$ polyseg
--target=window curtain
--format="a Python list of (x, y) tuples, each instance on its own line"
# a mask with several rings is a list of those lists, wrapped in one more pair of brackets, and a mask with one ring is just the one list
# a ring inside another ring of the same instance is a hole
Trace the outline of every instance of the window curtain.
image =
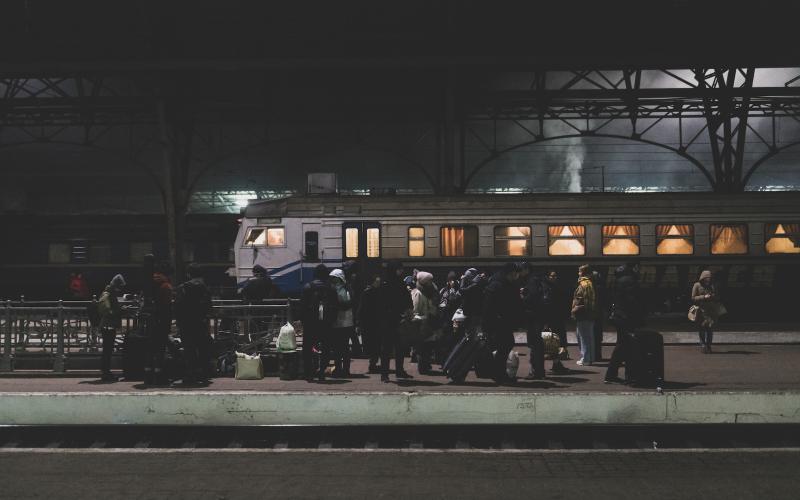
[[(769, 237), (785, 237), (789, 238), (793, 245), (797, 246), (800, 239), (800, 224), (782, 223), (778, 224), (767, 224), (767, 230)], [(784, 234), (777, 234), (779, 226), (782, 226)]]
[[(581, 238), (585, 236), (585, 226), (579, 225), (561, 226), (548, 226), (548, 235), (551, 237), (561, 237), (565, 227), (567, 227), (572, 236)], [(567, 234), (565, 237), (569, 237)]]
[(746, 229), (744, 225), (711, 225), (712, 254), (743, 254), (747, 252)]
[(464, 228), (445, 227), (441, 229), (442, 250), (443, 256), (463, 256), (464, 252)]
[(604, 237), (616, 236), (639, 237), (639, 226), (635, 225), (607, 225), (602, 227), (602, 232)]
[[(680, 236), (689, 237), (693, 236), (693, 225), (674, 225), (667, 224), (663, 225), (656, 225), (657, 236), (660, 238), (667, 236)], [(670, 233), (674, 227), (675, 231), (671, 234)]]

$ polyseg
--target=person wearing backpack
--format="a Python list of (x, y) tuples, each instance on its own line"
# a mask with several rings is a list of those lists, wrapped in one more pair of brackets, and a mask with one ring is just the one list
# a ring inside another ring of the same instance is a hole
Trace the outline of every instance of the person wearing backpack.
[(186, 371), (183, 378), (183, 384), (188, 385), (197, 383), (208, 384), (211, 340), (209, 333), (207, 319), (212, 307), (211, 294), (201, 275), (201, 269), (195, 264), (191, 264), (187, 269), (188, 280), (176, 288), (174, 306), (176, 319), (186, 362)]
[(320, 381), (325, 381), (325, 371), (330, 360), (330, 351), (332, 336), (332, 329), (337, 317), (337, 299), (328, 282), (329, 269), (323, 264), (318, 264), (313, 271), (313, 280), (304, 286), (301, 298), (301, 317), (303, 328), (303, 342), (302, 351), (304, 374), (305, 379), (309, 382), (313, 381), (315, 375), (313, 359), (314, 346), (319, 346), (319, 365), (316, 375)]
[(118, 295), (121, 295), (126, 283), (124, 277), (120, 274), (116, 274), (105, 288), (97, 302), (97, 312), (99, 317), (102, 340), (101, 375), (101, 380), (107, 382), (114, 382), (118, 380), (117, 376), (111, 372), (111, 362), (116, 336), (116, 329), (120, 326), (121, 318), (121, 307), (118, 301)]

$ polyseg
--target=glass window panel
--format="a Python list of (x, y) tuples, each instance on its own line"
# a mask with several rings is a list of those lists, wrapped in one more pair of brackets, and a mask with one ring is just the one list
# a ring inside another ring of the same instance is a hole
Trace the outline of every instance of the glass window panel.
[(264, 246), (266, 239), (266, 233), (264, 228), (250, 228), (246, 236), (244, 244), (246, 246)]
[(660, 255), (690, 255), (694, 253), (693, 242), (694, 237), (692, 225), (672, 224), (656, 225), (657, 245), (656, 252)]
[(526, 226), (507, 226), (503, 227), (495, 227), (494, 251), (496, 256), (523, 256), (530, 255), (530, 227)]
[(558, 256), (581, 255), (585, 254), (585, 226), (564, 225), (562, 226), (548, 226), (548, 251), (550, 255)]
[(639, 251), (639, 227), (636, 225), (606, 225), (602, 227), (603, 239), (603, 255), (638, 255)]
[(423, 227), (409, 227), (408, 232), (408, 255), (411, 257), (423, 257), (425, 253), (425, 231)]
[(366, 234), (367, 232), (367, 258), (375, 258), (380, 257), (380, 232), (379, 228), (368, 228)]
[(800, 224), (784, 223), (778, 224), (766, 224), (765, 233), (768, 238), (765, 247), (768, 254), (793, 254), (800, 253)]
[(356, 228), (346, 228), (345, 233), (345, 258), (358, 258), (358, 236), (359, 230)]
[(716, 255), (723, 254), (746, 254), (748, 250), (747, 237), (747, 230), (745, 224), (735, 224), (731, 225), (711, 225), (711, 253)]
[(478, 255), (478, 232), (476, 227), (451, 227), (441, 227), (441, 255), (447, 257), (473, 257)]
[(285, 246), (285, 235), (284, 228), (271, 228), (267, 229), (267, 246)]
[(68, 243), (49, 243), (48, 260), (49, 263), (69, 263), (71, 259), (71, 245)]

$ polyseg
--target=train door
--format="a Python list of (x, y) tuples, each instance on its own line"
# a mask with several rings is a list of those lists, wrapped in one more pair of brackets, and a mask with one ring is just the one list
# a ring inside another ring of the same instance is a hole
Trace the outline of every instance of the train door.
[(362, 288), (366, 286), (370, 276), (381, 271), (381, 224), (374, 221), (349, 221), (342, 224), (342, 261), (355, 261), (355, 269), (358, 275), (358, 282), (352, 285)]
[(322, 245), (321, 230), (321, 226), (319, 222), (308, 223), (304, 222), (302, 225), (302, 245), (300, 275), (300, 279), (301, 283), (309, 282), (313, 280), (313, 266), (307, 266), (306, 263), (316, 264), (323, 261), (324, 255), (324, 250)]

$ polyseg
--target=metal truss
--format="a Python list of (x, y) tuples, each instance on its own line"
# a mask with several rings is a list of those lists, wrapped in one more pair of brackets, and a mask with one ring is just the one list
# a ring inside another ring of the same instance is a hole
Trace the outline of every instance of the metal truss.
[[(592, 137), (624, 139), (659, 147), (674, 153), (697, 167), (715, 191), (741, 191), (756, 170), (768, 159), (800, 142), (800, 138), (779, 143), (777, 130), (780, 120), (800, 121), (800, 74), (781, 86), (753, 87), (755, 68), (716, 68), (685, 71), (624, 69), (616, 71), (587, 70), (556, 74), (540, 71), (530, 74), (528, 89), (513, 89), (469, 95), (466, 99), (464, 118), (466, 136), (486, 150), (487, 155), (475, 164), (464, 168), (460, 189), (466, 189), (479, 171), (503, 154), (537, 143), (561, 139)], [(762, 155), (745, 166), (745, 144), (747, 136), (754, 137), (764, 146)], [(523, 132), (525, 139), (501, 142), (509, 129)], [(699, 154), (705, 145), (711, 149), (711, 165), (702, 161)], [(759, 130), (751, 124), (754, 119), (770, 122)], [(708, 135), (708, 143), (700, 139)]]

